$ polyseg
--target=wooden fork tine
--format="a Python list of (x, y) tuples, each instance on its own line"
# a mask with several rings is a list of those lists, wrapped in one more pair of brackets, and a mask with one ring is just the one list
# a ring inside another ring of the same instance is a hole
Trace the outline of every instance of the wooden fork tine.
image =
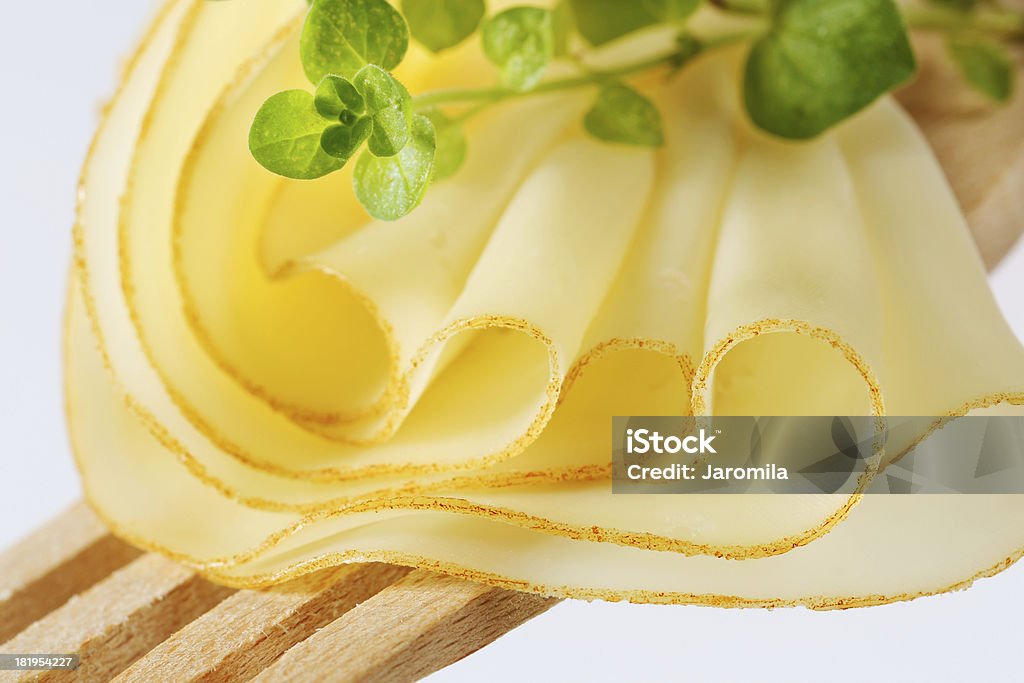
[(141, 555), (140, 551), (112, 536), (84, 503), (76, 503), (50, 522), (0, 555), (0, 643), (7, 641), (30, 624), (63, 604), (72, 596), (83, 591)]
[(383, 564), (357, 564), (330, 569), (263, 591), (238, 591), (162, 643), (115, 679), (117, 683), (159, 681), (172, 672), (176, 680), (213, 682), (250, 680), (289, 649), (358, 604), (399, 579), (411, 570), (407, 568)]
[(143, 555), (31, 625), (1, 647), (5, 653), (78, 654), (82, 663), (77, 670), (21, 671), (0, 673), (0, 680), (77, 681), (105, 681), (116, 675), (173, 633), (231, 594), (234, 590), (210, 583), (191, 570), (156, 555)]
[(254, 680), (262, 682), (379, 681), (413, 681), (460, 660), (557, 603), (555, 599), (490, 587), (418, 569), (352, 610), (292, 648)]
[(0, 671), (0, 681), (116, 681), (185, 680), (192, 681), (281, 680), (412, 680), (460, 659), (556, 603), (552, 600), (484, 586), (424, 571), (377, 563), (348, 565), (325, 570), (264, 591), (237, 591), (212, 584), (193, 571), (153, 554), (143, 554), (113, 537), (83, 504), (78, 504), (0, 557), (0, 625), (11, 639), (0, 645), (0, 653), (80, 655), (78, 670)]

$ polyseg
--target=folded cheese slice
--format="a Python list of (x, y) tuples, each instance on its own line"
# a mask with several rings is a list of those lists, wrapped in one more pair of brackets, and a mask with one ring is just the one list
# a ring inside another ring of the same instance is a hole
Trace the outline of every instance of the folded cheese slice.
[[(256, 5), (170, 0), (139, 49), (101, 127), (83, 172), (73, 285), (69, 299), (67, 392), (71, 433), (88, 497), (118, 533), (236, 585), (264, 585), (330, 563), (381, 558), (559, 595), (732, 604), (864, 604), (943, 590), (1017, 557), (1022, 531), (1014, 497), (711, 496), (614, 496), (610, 484), (610, 417), (625, 414), (953, 414), (1024, 399), (1024, 354), (996, 308), (951, 192), (919, 132), (888, 99), (813, 142), (797, 144), (776, 141), (750, 127), (737, 101), (739, 51), (703, 56), (670, 81), (643, 82), (665, 115), (666, 146), (658, 151), (609, 145), (586, 137), (578, 123), (588, 95), (574, 92), (526, 98), (482, 115), (469, 127), (470, 157), (458, 175), (433, 187), (419, 209), (394, 224), (371, 221), (354, 202), (344, 172), (307, 184), (272, 177), (251, 160), (243, 141), (253, 113), (268, 94), (301, 84), (296, 44), (304, 2), (269, 0)], [(491, 75), (472, 42), (437, 59), (417, 52), (403, 66), (402, 78), (414, 91), (486, 81)]]

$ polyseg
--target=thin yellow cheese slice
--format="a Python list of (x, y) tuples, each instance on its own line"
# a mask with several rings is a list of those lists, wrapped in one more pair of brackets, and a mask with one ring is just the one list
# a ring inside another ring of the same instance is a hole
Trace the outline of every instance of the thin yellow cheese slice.
[[(780, 143), (750, 128), (737, 101), (739, 51), (701, 58), (670, 82), (644, 82), (665, 115), (667, 144), (657, 151), (607, 145), (584, 136), (577, 122), (587, 99), (580, 93), (524, 99), (481, 116), (470, 128), (470, 157), (458, 176), (434, 186), (418, 211), (395, 223), (373, 222), (353, 201), (345, 172), (304, 186), (272, 177), (250, 158), (243, 142), (253, 112), (269, 93), (301, 84), (295, 43), (304, 3), (279, 0), (250, 5), (171, 0), (145, 41), (106, 117), (83, 174), (68, 330), (68, 405), (72, 437), (88, 497), (119, 534), (238, 585), (260, 585), (343, 560), (387, 559), (556, 595), (714, 604), (867, 604), (944, 590), (1013, 561), (1023, 543), (1016, 498), (989, 496), (612, 496), (610, 481), (610, 417), (617, 414), (957, 414), (1003, 402), (1024, 403), (1024, 353), (996, 309), (956, 204), (927, 146), (907, 118), (887, 99), (810, 144)], [(472, 44), (436, 60), (418, 52), (402, 68), (413, 91), (486, 81), (488, 72)], [(616, 51), (649, 51), (659, 38), (641, 36)]]

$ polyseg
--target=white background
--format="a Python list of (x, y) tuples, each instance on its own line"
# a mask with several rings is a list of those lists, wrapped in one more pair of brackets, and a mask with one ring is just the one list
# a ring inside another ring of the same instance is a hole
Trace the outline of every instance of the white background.
[[(0, 136), (0, 189), (4, 211), (0, 231), (0, 548), (5, 547), (64, 508), (80, 496), (64, 433), (59, 364), (60, 327), (77, 173), (103, 100), (112, 90), (120, 57), (130, 49), (151, 9), (150, 0), (7, 0), (0, 29)], [(435, 677), (438, 681), (543, 679), (603, 680), (862, 680), (866, 675), (877, 680), (1019, 680), (1020, 647), (1024, 641), (1024, 563), (965, 592), (879, 608), (817, 614), (806, 610), (766, 611), (565, 602)], [(996, 294), (1019, 336), (1024, 336), (1024, 246), (1020, 245), (992, 278)]]

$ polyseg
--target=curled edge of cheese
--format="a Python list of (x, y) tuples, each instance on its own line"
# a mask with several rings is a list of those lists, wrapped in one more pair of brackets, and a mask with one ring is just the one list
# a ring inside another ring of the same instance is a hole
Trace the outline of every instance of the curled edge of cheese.
[[(808, 552), (865, 516), (865, 502), (840, 526), (860, 497), (807, 497), (801, 500), (661, 497), (646, 505), (609, 496), (605, 439), (584, 440), (612, 412), (601, 402), (634, 378), (662, 384), (620, 392), (624, 407), (727, 412), (859, 412), (961, 412), (1007, 400), (1020, 403), (1021, 351), (994, 307), (956, 207), (919, 135), (891, 103), (884, 102), (819, 143), (799, 148), (767, 140), (745, 126), (727, 87), (729, 62), (696, 66), (677, 89), (692, 96), (678, 103), (661, 93), (673, 130), (697, 131), (660, 156), (605, 147), (558, 128), (535, 160), (524, 161), (496, 228), (469, 238), (455, 253), (468, 258), (454, 304), (440, 285), (434, 293), (443, 305), (466, 311), (449, 325), (476, 320), (514, 333), (485, 333), (433, 354), (416, 403), (379, 437), (341, 443), (300, 415), (289, 415), (230, 375), (175, 365), (198, 321), (167, 327), (191, 271), (206, 274), (200, 292), (225, 283), (206, 241), (236, 230), (202, 231), (190, 262), (184, 214), (208, 221), (210, 213), (237, 206), (268, 182), (241, 150), (210, 141), (238, 98), (260, 95), (253, 86), (295, 34), (295, 3), (266, 3), (241, 30), (223, 6), (171, 2), (135, 60), (87, 164), (76, 242), (77, 278), (81, 288), (69, 307), (69, 409), (76, 452), (91, 501), (121, 534), (240, 585), (267, 583), (326, 562), (384, 557), (440, 563), (489, 576), (484, 559), (455, 546), (447, 554), (403, 545), (406, 525), (439, 524), (442, 538), (473, 546), (465, 529), (486, 527), (489, 537), (521, 534), (508, 547), (556, 544), (562, 569), (591, 554), (600, 566), (637, 551), (653, 566), (691, 559), (695, 585), (706, 561), (758, 563)], [(374, 247), (392, 257), (407, 244), (387, 237), (397, 224), (366, 228), (353, 220), (352, 233), (277, 270), (278, 277), (332, 272), (308, 291), (326, 287)], [(462, 389), (480, 384), (481, 374), (518, 400), (499, 406), (478, 437), (512, 444), (481, 459), (488, 446), (456, 439), (477, 396)], [(548, 259), (550, 279), (506, 297), (509, 253)], [(482, 124), (506, 134), (516, 117), (569, 120), (580, 108), (570, 96)], [(365, 274), (398, 308), (422, 272), (416, 268), (392, 268), (411, 283), (376, 267)], [(101, 372), (76, 376), (82, 346), (94, 346), (118, 401), (100, 402)], [(234, 45), (247, 46), (220, 77), (204, 55), (190, 55), (192, 45)], [(138, 453), (153, 451), (154, 470), (102, 464), (112, 445)], [(170, 104), (195, 99), (198, 129), (166, 129)], [(122, 504), (151, 486), (168, 488), (173, 498), (143, 514)], [(453, 183), (418, 215), (436, 218), (467, 190)], [(688, 593), (669, 583), (665, 594), (727, 596), (770, 603), (730, 586)], [(236, 518), (235, 539), (204, 534), (202, 520)], [(576, 286), (591, 311), (565, 311), (564, 288)], [(188, 68), (211, 77), (212, 117)], [(941, 368), (943, 373), (924, 404), (914, 381)], [(939, 200), (928, 205), (905, 201), (908, 181)], [(963, 275), (959, 294), (934, 281), (937, 270)], [(605, 192), (593, 192), (594, 169), (612, 168)], [(616, 593), (580, 576), (578, 594)], [(550, 587), (555, 579), (516, 578), (510, 567), (505, 580)], [(606, 242), (578, 230), (603, 220)], [(982, 347), (995, 351), (984, 369), (971, 366)], [(666, 321), (676, 327), (661, 335), (634, 334)], [(439, 446), (464, 449), (438, 466)], [(946, 345), (918, 346), (939, 332), (950, 336)], [(129, 425), (146, 429), (138, 444), (125, 438)], [(205, 151), (210, 182), (187, 185), (201, 175)], [(448, 413), (453, 432), (430, 431)], [(794, 216), (815, 229), (793, 235)], [(419, 448), (419, 463), (393, 460)], [(239, 407), (227, 395), (244, 395), (244, 410), (214, 413)], [(266, 55), (251, 62), (247, 54), (270, 43)], [(194, 199), (214, 181), (219, 195)], [(232, 214), (229, 225), (261, 225)], [(236, 106), (235, 134), (248, 110)], [(659, 317), (667, 301), (686, 305)], [(166, 223), (168, 241), (149, 237)], [(146, 69), (172, 72), (148, 82)], [(147, 88), (155, 88), (155, 104), (147, 110)], [(422, 81), (441, 78), (426, 65)], [(688, 246), (690, 262), (673, 261)], [(120, 154), (124, 170), (108, 172)], [(425, 329), (414, 314), (409, 330)], [(591, 221), (572, 221), (588, 208)], [(821, 403), (839, 388), (844, 396)]]

